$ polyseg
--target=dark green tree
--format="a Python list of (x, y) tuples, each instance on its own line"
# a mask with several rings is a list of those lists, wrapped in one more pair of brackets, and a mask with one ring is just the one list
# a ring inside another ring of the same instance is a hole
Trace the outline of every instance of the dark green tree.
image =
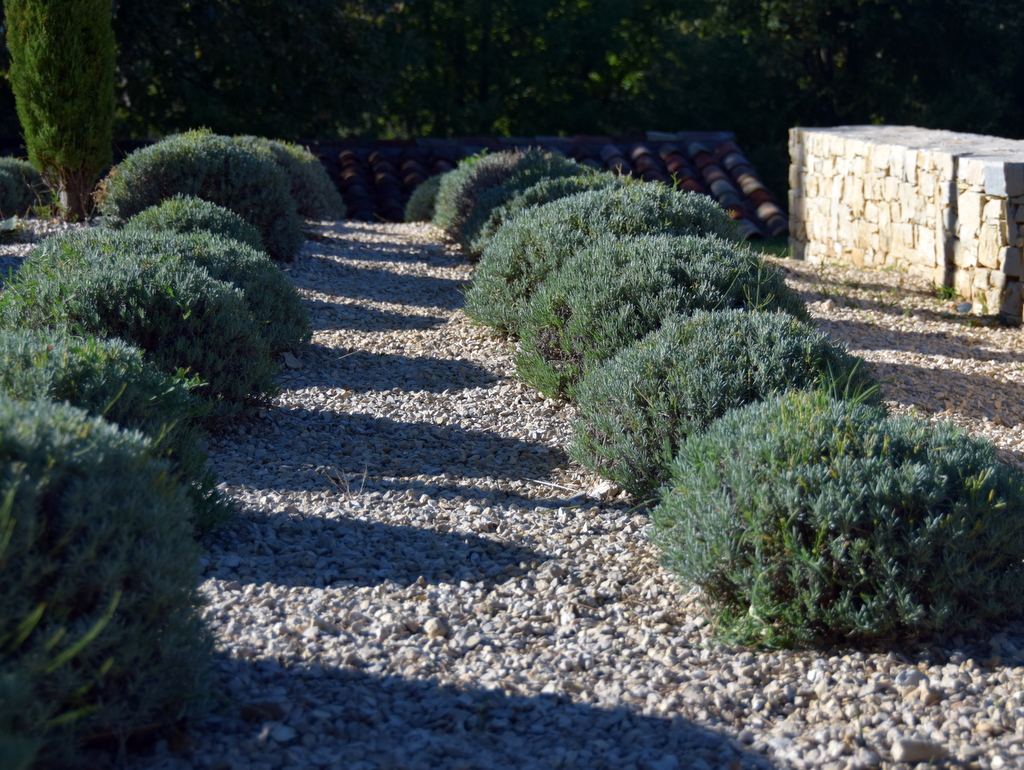
[(9, 76), (30, 161), (41, 172), (48, 185), (57, 192), (62, 213), (68, 219), (86, 218), (91, 210), (91, 191), (98, 177), (111, 160), (114, 102), (115, 41), (111, 25), (113, 0), (5, 0), (6, 40), (11, 58)]
[(359, 130), (366, 114), (376, 111), (380, 95), (386, 93), (391, 64), (385, 52), (382, 0), (342, 3), (332, 0), (294, 0), (285, 4), (276, 0), (148, 0), (144, 2), (117, 2), (114, 27), (119, 43), (118, 66), (118, 101), (119, 135), (145, 137), (205, 126), (220, 134), (254, 134), (292, 140), (337, 138), (341, 129)]

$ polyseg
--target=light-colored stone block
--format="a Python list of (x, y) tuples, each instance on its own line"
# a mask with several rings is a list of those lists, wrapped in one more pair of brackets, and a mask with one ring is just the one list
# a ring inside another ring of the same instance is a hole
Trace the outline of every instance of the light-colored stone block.
[(1021, 273), (1022, 249), (1015, 247), (1007, 247), (1000, 251), (999, 261), (998, 265), (1000, 270), (1008, 276), (1015, 277), (1019, 277)]
[(972, 282), (973, 276), (973, 270), (958, 269), (954, 274), (953, 279), (953, 286), (957, 294), (969, 300), (973, 297), (974, 291)]
[(790, 229), (794, 253), (812, 261), (838, 260), (871, 267), (898, 266), (941, 282), (952, 281), (967, 298), (1020, 315), (1021, 250), (1024, 246), (1024, 142), (894, 126), (849, 126), (830, 129), (797, 128), (790, 131)]
[(967, 156), (957, 158), (957, 180), (962, 182), (971, 187), (984, 188), (986, 180), (986, 168), (987, 164), (985, 159)]
[(1003, 238), (1002, 229), (998, 222), (986, 222), (981, 229), (978, 239), (977, 249), (978, 253), (978, 263), (982, 266), (995, 269), (998, 265), (998, 260), (1001, 249), (1007, 246)]
[(983, 219), (987, 222), (999, 222), (1005, 220), (1007, 209), (1007, 201), (1002, 198), (994, 198), (986, 196), (983, 206)]
[(937, 189), (937, 175), (933, 172), (925, 172), (923, 171), (918, 174), (918, 188), (922, 196), (927, 199), (935, 197)]
[(957, 198), (957, 228), (959, 237), (963, 240), (975, 237), (980, 227), (982, 212), (982, 195), (970, 192), (966, 192)]
[(891, 149), (889, 145), (881, 144), (876, 144), (869, 149), (869, 156), (872, 168), (879, 171), (887, 172), (890, 162)]
[(904, 159), (903, 164), (904, 172), (903, 176), (904, 180), (911, 184), (916, 184), (918, 168), (918, 151), (909, 149), (904, 152)]
[(1002, 301), (1000, 309), (1000, 313), (1008, 318), (1007, 320), (1018, 324), (1021, 322), (1022, 310), (1022, 299), (1021, 284), (1016, 281), (1010, 281), (1004, 289), (1002, 293)]
[(1001, 197), (1024, 195), (1024, 163), (1009, 163), (995, 160), (985, 166), (985, 194)]
[(920, 226), (915, 226), (915, 240), (917, 248), (922, 264), (933, 266), (937, 264), (936, 253), (936, 237), (932, 228)]

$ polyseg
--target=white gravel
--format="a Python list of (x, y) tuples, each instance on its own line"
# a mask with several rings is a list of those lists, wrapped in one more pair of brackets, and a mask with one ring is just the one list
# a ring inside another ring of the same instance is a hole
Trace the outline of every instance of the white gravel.
[[(237, 520), (209, 540), (204, 579), (207, 619), (217, 635), (218, 714), (122, 766), (171, 769), (374, 768), (907, 768), (928, 761), (980, 768), (1024, 767), (1024, 626), (1016, 623), (967, 638), (933, 639), (896, 650), (755, 651), (718, 645), (712, 638), (696, 595), (663, 573), (643, 534), (649, 522), (624, 496), (573, 464), (563, 453), (572, 408), (540, 396), (515, 380), (507, 344), (467, 322), (458, 307), (472, 268), (428, 226), (340, 222), (311, 225), (308, 247), (289, 271), (313, 310), (315, 339), (282, 378), (283, 393), (271, 406), (210, 440), (210, 461), (240, 508)], [(885, 388), (894, 408), (951, 417), (997, 440), (1007, 460), (1021, 462), (1024, 427), (1018, 424), (1022, 351), (1018, 331), (974, 326), (899, 276), (885, 275), (880, 290), (854, 288), (846, 271), (784, 262), (822, 326), (866, 356), (880, 372), (906, 375)]]

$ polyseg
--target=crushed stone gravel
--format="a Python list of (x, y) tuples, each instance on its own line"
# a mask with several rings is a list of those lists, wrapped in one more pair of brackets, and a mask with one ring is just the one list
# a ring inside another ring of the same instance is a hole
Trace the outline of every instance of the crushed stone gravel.
[[(202, 586), (206, 619), (216, 634), (218, 710), (212, 716), (121, 766), (158, 769), (395, 768), (889, 768), (903, 770), (928, 762), (988, 770), (1024, 766), (1024, 625), (1010, 624), (969, 636), (931, 639), (884, 651), (847, 648), (763, 652), (716, 643), (697, 596), (661, 570), (646, 538), (647, 516), (617, 489), (577, 467), (563, 452), (574, 409), (564, 402), (548, 400), (515, 380), (509, 343), (468, 322), (458, 308), (473, 267), (429, 225), (307, 222), (309, 240), (300, 258), (286, 268), (311, 309), (315, 332), (312, 344), (285, 360), (278, 399), (210, 439), (209, 458), (240, 514), (225, 530), (208, 538)], [(892, 409), (949, 419), (994, 440), (1007, 462), (1024, 461), (1020, 382), (1024, 353), (1019, 330), (982, 325), (909, 276), (779, 261), (824, 330), (848, 343), (884, 379), (884, 394)]]

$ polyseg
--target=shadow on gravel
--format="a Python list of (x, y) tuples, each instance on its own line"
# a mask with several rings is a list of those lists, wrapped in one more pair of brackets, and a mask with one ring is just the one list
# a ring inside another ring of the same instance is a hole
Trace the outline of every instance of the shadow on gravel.
[(820, 326), (832, 336), (850, 342), (851, 346), (862, 349), (883, 350), (901, 350), (924, 355), (936, 355), (1015, 365), (1024, 365), (1024, 354), (990, 349), (982, 343), (972, 343), (963, 337), (936, 332), (897, 331), (880, 328), (876, 324), (841, 320), (820, 321)]
[[(564, 696), (509, 695), (497, 690), (436, 684), (432, 680), (373, 675), (355, 668), (336, 669), (285, 667), (273, 661), (249, 661), (219, 656), (221, 687), (231, 702), (218, 716), (194, 727), (196, 743), (204, 750), (230, 735), (229, 745), (245, 738), (257, 739), (264, 756), (283, 757), (287, 767), (368, 768), (401, 768), (405, 770), (453, 770), (457, 768), (559, 768), (665, 770), (694, 767), (768, 770), (773, 763), (733, 740), (676, 715), (672, 718), (647, 717), (623, 707), (604, 708), (573, 702)], [(290, 739), (283, 745), (266, 736), (281, 722), (293, 729), (279, 732)], [(270, 699), (266, 693), (272, 687), (280, 694)], [(217, 766), (221, 756), (214, 756), (209, 766)], [(232, 686), (248, 680), (248, 686)]]
[[(528, 487), (538, 492), (538, 496), (530, 496), (506, 489), (490, 490), (471, 484), (440, 484), (412, 479), (362, 476), (353, 473), (348, 483), (353, 493), (368, 492), (413, 492), (418, 497), (426, 493), (430, 498), (461, 495), (468, 501), (462, 505), (469, 505), (471, 501), (486, 500), (486, 505), (508, 507), (514, 504), (523, 509), (538, 508), (552, 510), (562, 507), (589, 507), (597, 505), (610, 510), (616, 505), (588, 498), (583, 490), (571, 491), (567, 489), (551, 488), (532, 479), (525, 479)], [(324, 489), (326, 476), (320, 473), (320, 482), (314, 489)], [(555, 456), (559, 466), (569, 461), (563, 456)], [(633, 508), (632, 504), (622, 503), (621, 509)]]
[(994, 421), (1001, 419), (1012, 425), (1024, 420), (1024, 388), (1017, 384), (1005, 382), (997, 378), (945, 369), (930, 369), (901, 364), (885, 363), (872, 365), (879, 378), (892, 381), (884, 386), (883, 393), (904, 403), (912, 404), (930, 412), (942, 412), (948, 402), (957, 413), (969, 419)]
[(463, 307), (463, 281), (427, 276), (406, 275), (385, 270), (359, 267), (343, 263), (327, 262), (315, 277), (299, 273), (292, 276), (297, 288), (340, 296), (421, 307), (433, 307), (453, 310)]
[[(401, 422), (358, 414), (342, 414), (332, 417), (337, 432), (331, 430), (339, 450), (335, 455), (335, 465), (340, 472), (352, 474), (361, 473), (369, 467), (376, 476), (433, 476), (448, 473), (460, 478), (477, 478), (486, 477), (516, 479), (539, 478), (566, 461), (565, 455), (551, 451), (539, 454), (534, 451), (539, 445), (482, 431), (469, 430), (457, 425), (438, 426), (428, 423)], [(354, 446), (351, 453), (345, 451), (350, 446)]]
[[(439, 393), (447, 389), (458, 390), (484, 386), (496, 380), (497, 376), (487, 369), (470, 362), (425, 356), (408, 356), (393, 354), (378, 354), (362, 351), (340, 352), (338, 348), (314, 342), (304, 348), (301, 354), (304, 361), (309, 358), (309, 366), (298, 375), (306, 382), (315, 386), (345, 388), (360, 392), (398, 388), (407, 391), (426, 391)], [(287, 383), (287, 373), (283, 373), (282, 381)]]
[(402, 314), (354, 305), (334, 304), (317, 300), (305, 300), (312, 313), (312, 324), (315, 331), (342, 329), (362, 331), (400, 330), (411, 329), (431, 329), (445, 324), (447, 319), (438, 317)]
[[(316, 587), (353, 585), (375, 587), (387, 581), (406, 587), (421, 578), (429, 584), (464, 581), (492, 585), (525, 574), (531, 567), (520, 568), (520, 564), (551, 559), (550, 555), (534, 549), (506, 542), (495, 541), (474, 534), (440, 531), (412, 526), (399, 526), (350, 518), (309, 517), (302, 519), (283, 513), (265, 514), (257, 520), (261, 523), (259, 538), (268, 562), (259, 568), (262, 583), (268, 580), (280, 585)], [(273, 529), (279, 539), (266, 540), (267, 525)], [(305, 543), (301, 549), (287, 550), (293, 541)], [(241, 571), (237, 579), (247, 583), (246, 571)], [(240, 522), (242, 528), (253, 524)]]

